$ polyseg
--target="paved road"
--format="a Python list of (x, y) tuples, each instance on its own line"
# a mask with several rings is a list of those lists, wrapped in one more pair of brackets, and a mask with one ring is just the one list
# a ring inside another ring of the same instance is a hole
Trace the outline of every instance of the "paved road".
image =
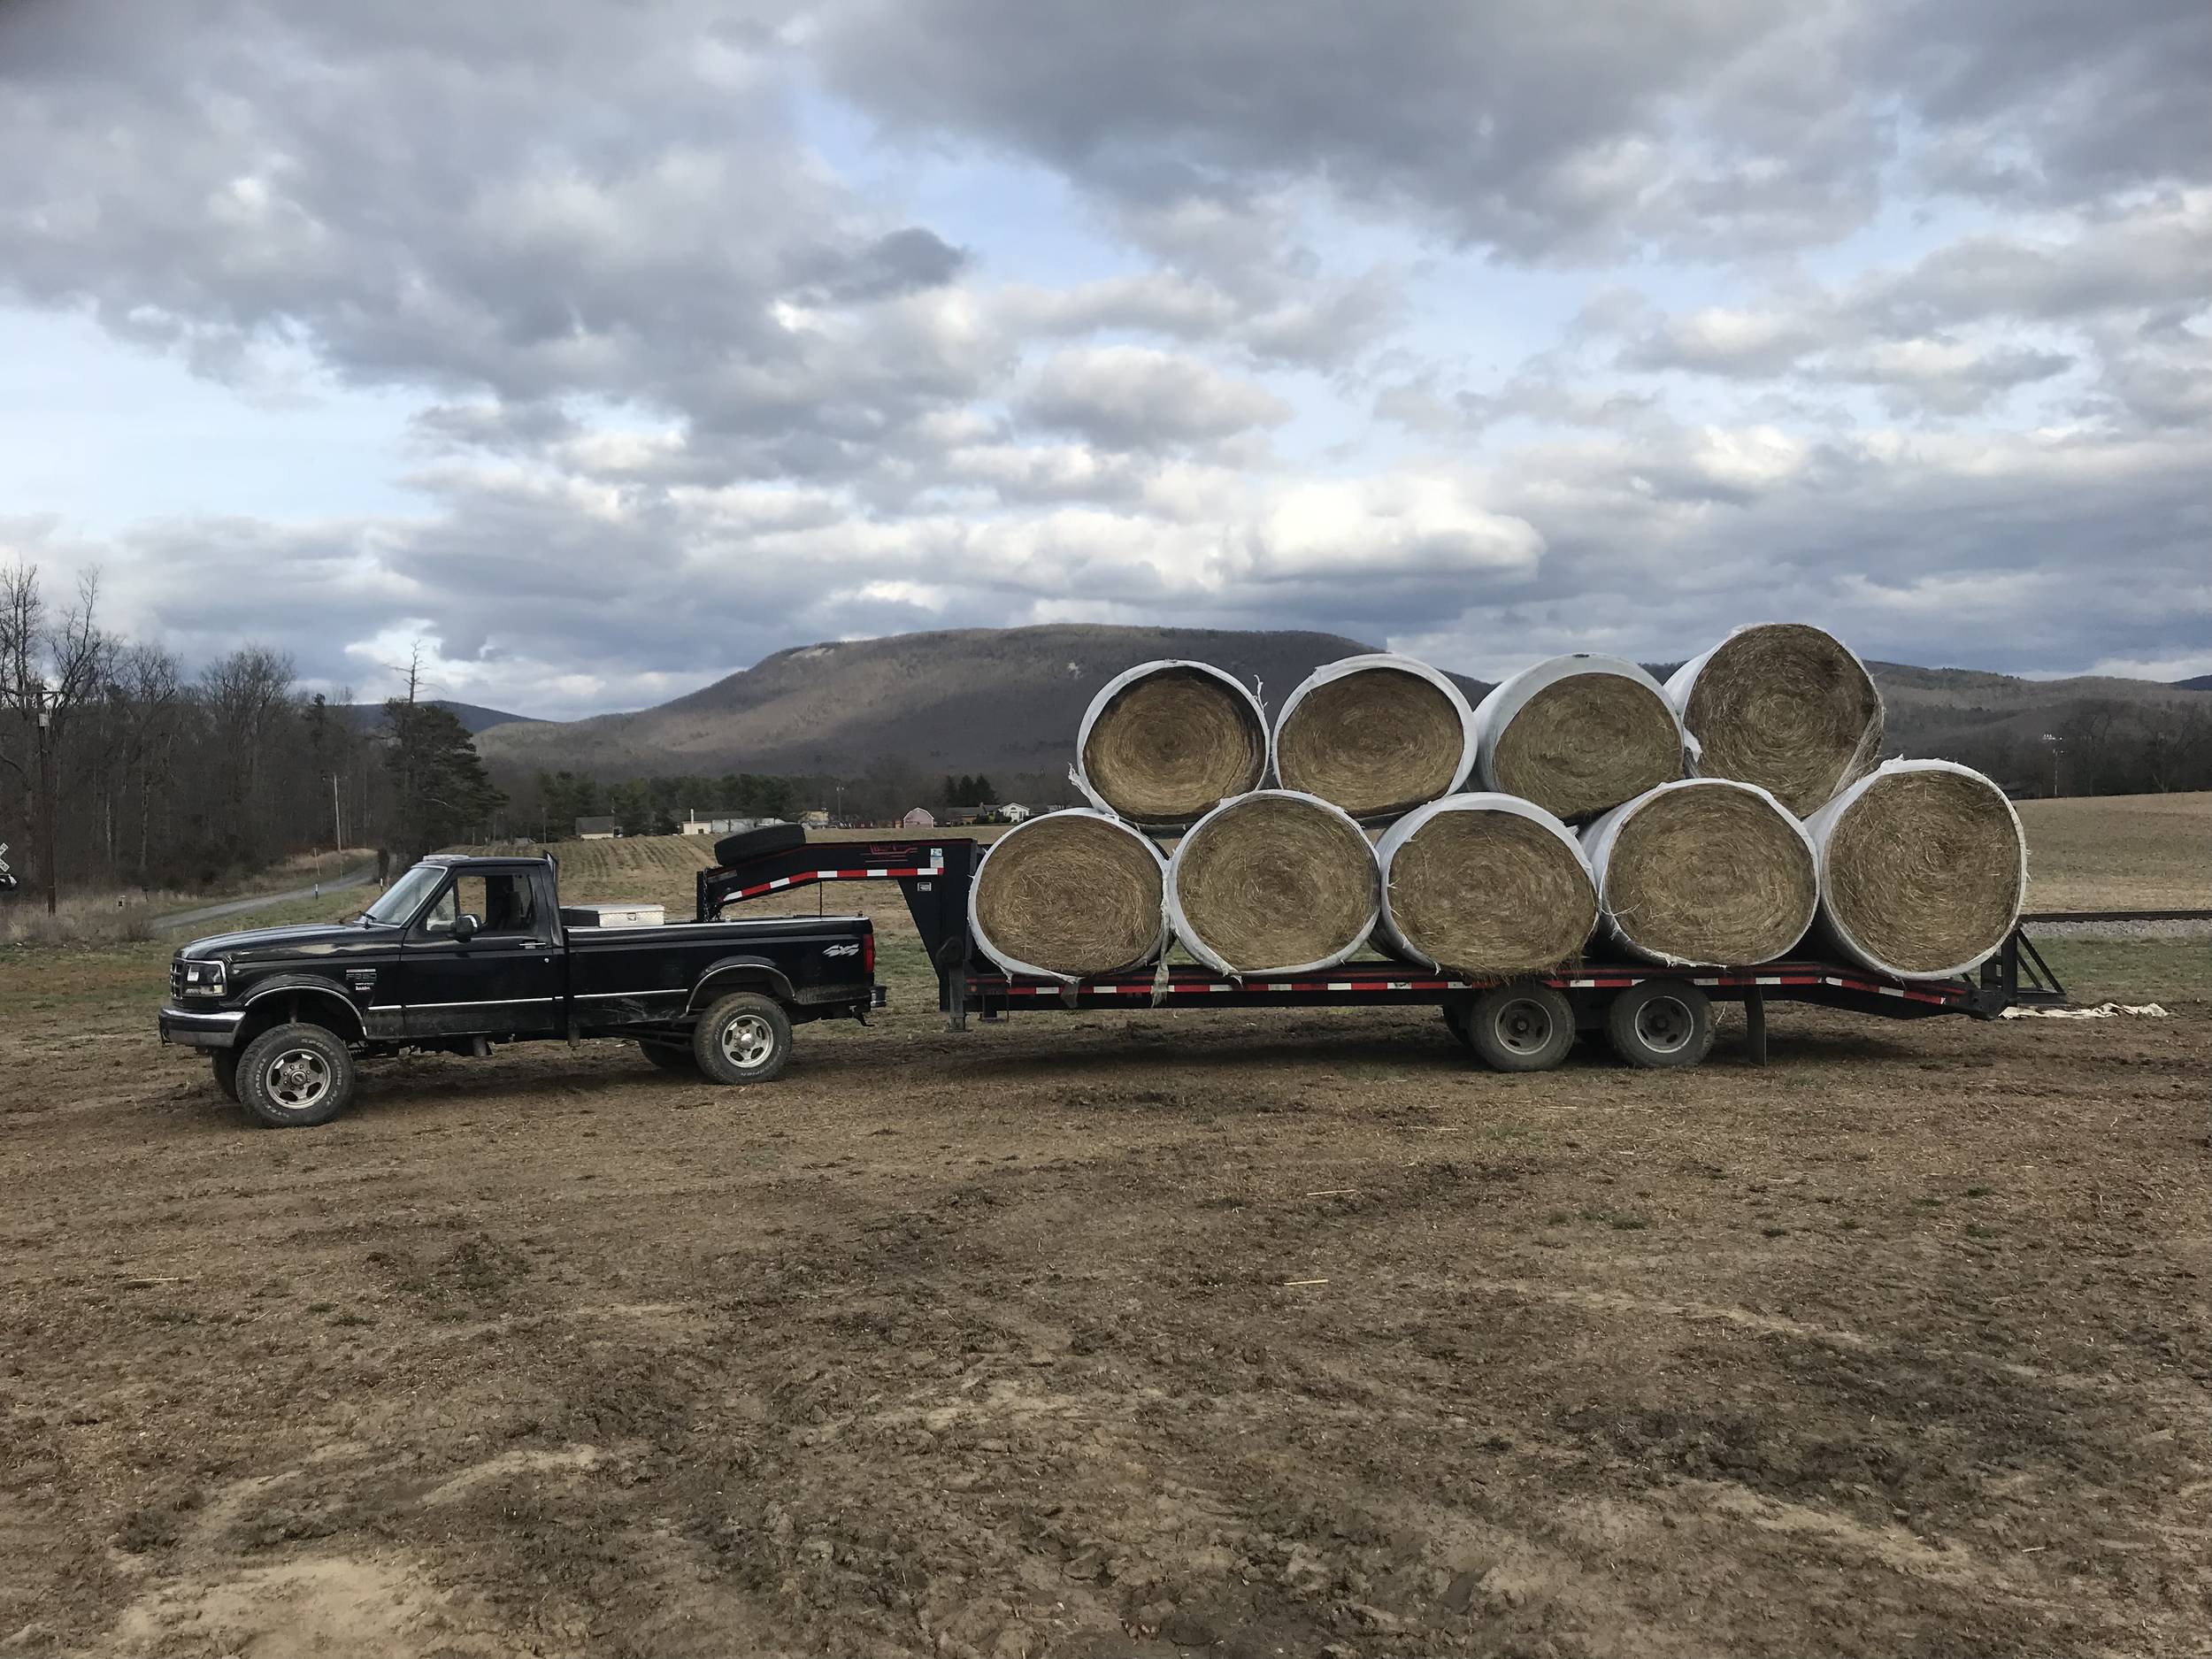
[[(159, 918), (153, 924), (158, 931), (175, 931), (227, 917), (245, 913), (285, 902), (314, 897), (319, 889), (311, 886), (290, 891), (256, 895)], [(373, 879), (374, 865), (364, 866), (320, 885), (319, 891), (326, 894), (366, 884)]]

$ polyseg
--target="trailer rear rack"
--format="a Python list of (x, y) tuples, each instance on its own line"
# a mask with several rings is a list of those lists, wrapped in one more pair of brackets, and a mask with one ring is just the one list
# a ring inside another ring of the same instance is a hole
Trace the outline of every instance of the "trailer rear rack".
[[(1424, 971), (1399, 962), (1359, 961), (1317, 973), (1228, 977), (1202, 967), (1175, 966), (1073, 981), (1007, 974), (976, 951), (969, 924), (969, 896), (981, 848), (969, 837), (923, 837), (843, 842), (817, 841), (698, 873), (696, 920), (714, 920), (726, 906), (818, 883), (890, 879), (899, 883), (939, 984), (938, 1002), (950, 1030), (965, 1030), (970, 1014), (995, 1022), (1016, 1011), (1089, 1009), (1432, 1005), (1451, 1015), (1505, 982)], [(1765, 1006), (1770, 1001), (1804, 1002), (1888, 1018), (1914, 1019), (1950, 1014), (1989, 1020), (2015, 1004), (2049, 1004), (2065, 1001), (2065, 989), (2023, 928), (2016, 926), (2001, 949), (1975, 975), (1939, 981), (1905, 981), (1828, 959), (1809, 956), (1742, 969), (1689, 970), (1629, 961), (1594, 961), (1531, 979), (1566, 996), (1581, 1029), (1603, 1027), (1607, 1006), (1621, 992), (1655, 979), (1687, 983), (1710, 1001), (1744, 1003), (1750, 1058), (1758, 1064), (1766, 1059)]]

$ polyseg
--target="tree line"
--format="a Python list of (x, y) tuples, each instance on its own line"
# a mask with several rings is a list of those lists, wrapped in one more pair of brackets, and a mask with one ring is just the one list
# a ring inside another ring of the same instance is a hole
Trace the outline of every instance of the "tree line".
[(2008, 731), (1953, 730), (1939, 744), (1921, 746), (1982, 772), (2016, 795), (2034, 797), (2155, 794), (2212, 789), (2212, 710), (2172, 703), (2095, 698), (2072, 704), (2046, 732), (2025, 736)]
[(49, 599), (35, 565), (18, 559), (0, 567), (0, 838), (24, 887), (42, 895), (51, 910), (62, 890), (77, 887), (206, 889), (298, 852), (346, 846), (385, 848), (404, 861), (439, 845), (503, 833), (502, 796), (489, 784), (467, 732), (449, 712), (408, 696), (394, 699), (366, 729), (343, 704), (299, 688), (292, 658), (268, 645), (245, 644), (194, 672), (162, 646), (125, 640), (101, 626), (97, 576), (87, 575), (65, 602)]

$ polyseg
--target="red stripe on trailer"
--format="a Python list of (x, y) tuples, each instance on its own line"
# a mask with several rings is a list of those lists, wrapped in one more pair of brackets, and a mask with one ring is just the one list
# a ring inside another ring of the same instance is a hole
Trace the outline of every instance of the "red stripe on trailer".
[(811, 882), (840, 879), (894, 879), (914, 878), (941, 875), (944, 872), (941, 863), (924, 867), (880, 868), (818, 871), (774, 879), (767, 882), (739, 889), (725, 896), (722, 902), (726, 903)]

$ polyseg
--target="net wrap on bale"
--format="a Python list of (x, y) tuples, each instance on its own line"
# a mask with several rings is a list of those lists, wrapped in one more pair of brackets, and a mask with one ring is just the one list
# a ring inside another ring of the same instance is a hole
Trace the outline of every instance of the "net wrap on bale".
[(1581, 845), (1563, 822), (1517, 796), (1479, 792), (1455, 795), (1417, 809), (1384, 833), (1376, 848), (1383, 881), (1383, 908), (1377, 932), (1394, 954), (1427, 967), (1482, 978), (1505, 978), (1555, 969), (1579, 955), (1597, 925), (1599, 902)]
[(1848, 787), (1806, 825), (1816, 849), (1822, 895), (1821, 917), (1827, 941), (1863, 966), (1901, 978), (1947, 979), (1971, 972), (1998, 949), (2016, 925), (2025, 891), (2027, 872), (2025, 835), (2011, 803), (1992, 780), (1965, 766), (1938, 760), (1892, 760)]
[(1473, 770), (1477, 747), (1472, 711), (1457, 686), (1446, 674), (1417, 659), (1388, 652), (1350, 657), (1318, 668), (1294, 690), (1277, 716), (1270, 748), (1273, 772), (1281, 787), (1320, 795), (1362, 820), (1392, 818), (1460, 789)]
[(1665, 784), (1596, 819), (1582, 832), (1607, 932), (1623, 949), (1643, 959), (1671, 966), (1747, 966), (1775, 959), (1790, 950), (1809, 930), (1818, 909), (1818, 885), (1814, 845), (1805, 826), (1763, 788), (1731, 780), (1700, 779)]
[(1069, 779), (1095, 807), (1136, 824), (1156, 827), (1189, 825), (1228, 798), (1256, 789), (1265, 781), (1269, 760), (1269, 726), (1264, 711), (1253, 692), (1220, 668), (1191, 660), (1166, 659), (1138, 664), (1107, 681), (1089, 704), (1078, 733), (1077, 759)]
[(1379, 911), (1379, 878), (1373, 849), (1355, 820), (1335, 805), (1309, 794), (1263, 789), (1224, 803), (1179, 841), (1169, 865), (1166, 907), (1172, 931), (1194, 958), (1226, 975), (1307, 972), (1332, 967), (1353, 956), (1368, 941)]
[(1169, 938), (1164, 906), (1165, 862), (1157, 848), (1138, 829), (1110, 815), (1079, 807), (1032, 818), (1010, 828), (987, 849), (969, 890), (971, 934), (984, 954), (1009, 973), (1072, 980), (1128, 971), (1152, 963), (1166, 950)]
[(1736, 629), (1722, 642), (1685, 664), (1668, 679), (1665, 691), (1699, 748), (1697, 771), (1703, 776), (1732, 779), (1764, 787), (1801, 818), (1813, 813), (1873, 765), (1883, 734), (1884, 710), (1879, 693), (1863, 663), (1835, 636), (1809, 624), (1755, 624)]
[(1586, 819), (1685, 775), (1686, 740), (1678, 715), (1658, 681), (1639, 665), (1619, 657), (1578, 653), (1550, 658), (1517, 674), (1494, 687), (1474, 710), (1479, 776), (1488, 790), (1527, 798), (1564, 821)]

